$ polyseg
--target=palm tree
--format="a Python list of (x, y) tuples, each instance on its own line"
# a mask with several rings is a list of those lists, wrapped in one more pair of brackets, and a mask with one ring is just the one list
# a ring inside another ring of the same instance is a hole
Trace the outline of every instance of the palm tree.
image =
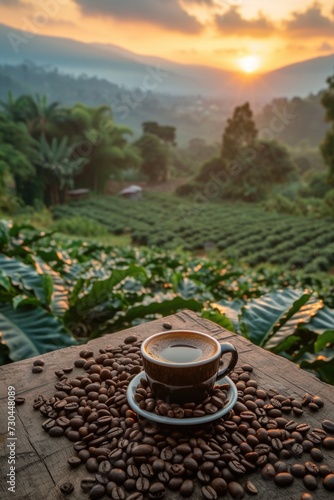
[(68, 137), (64, 136), (59, 143), (57, 138), (53, 138), (50, 145), (46, 140), (45, 135), (42, 135), (39, 143), (40, 149), (40, 157), (38, 164), (46, 186), (49, 188), (49, 197), (52, 205), (60, 203), (61, 196), (66, 188), (72, 188), (74, 183), (73, 179), (87, 163), (87, 159), (80, 157), (75, 157), (73, 154), (77, 144), (68, 145)]

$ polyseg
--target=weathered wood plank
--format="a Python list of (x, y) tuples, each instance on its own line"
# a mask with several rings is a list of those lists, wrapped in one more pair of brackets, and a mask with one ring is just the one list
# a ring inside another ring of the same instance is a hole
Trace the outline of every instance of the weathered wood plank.
[[(49, 397), (55, 392), (54, 385), (58, 381), (53, 371), (72, 365), (82, 347), (72, 347), (44, 355), (45, 367), (41, 374), (31, 374), (32, 359), (0, 367), (0, 424), (1, 446), (0, 454), (1, 466), (0, 499), (15, 498), (21, 499), (52, 500), (64, 498), (57, 486), (67, 479), (75, 485), (75, 491), (66, 498), (73, 499), (87, 499), (87, 495), (80, 491), (80, 479), (87, 474), (83, 466), (76, 470), (71, 470), (66, 461), (73, 453), (73, 444), (64, 437), (51, 439), (41, 428), (42, 418), (39, 412), (32, 409), (33, 400), (39, 393)], [(209, 333), (221, 341), (230, 341), (235, 344), (239, 351), (240, 363), (248, 363), (254, 367), (254, 377), (258, 382), (260, 387), (265, 389), (274, 388), (287, 395), (301, 399), (305, 392), (321, 395), (325, 402), (325, 407), (315, 415), (307, 411), (299, 420), (306, 421), (314, 427), (320, 427), (324, 418), (334, 419), (334, 387), (326, 385), (286, 360), (258, 348), (245, 339), (219, 327), (215, 324), (200, 318), (188, 310), (169, 317), (148, 323), (116, 334), (108, 335), (90, 342), (89, 347), (97, 354), (99, 349), (120, 344), (127, 335), (134, 334), (141, 340), (158, 331), (163, 331), (162, 323), (168, 321), (176, 328), (194, 329)], [(26, 397), (25, 404), (16, 408), (16, 494), (9, 492), (7, 488), (6, 475), (8, 471), (7, 426), (7, 389), (10, 385), (15, 387), (17, 395)], [(258, 500), (300, 498), (300, 492), (305, 490), (300, 480), (296, 480), (293, 486), (287, 490), (280, 490), (273, 487), (272, 483), (265, 483), (257, 474), (252, 476), (252, 480), (259, 488)], [(317, 493), (313, 493), (314, 498), (328, 498), (329, 493), (319, 486)], [(334, 468), (334, 452), (326, 452), (326, 462)], [(70, 376), (84, 373), (79, 369), (75, 368)], [(196, 490), (192, 498), (201, 498), (201, 494)], [(173, 494), (169, 493), (166, 498), (175, 498)]]

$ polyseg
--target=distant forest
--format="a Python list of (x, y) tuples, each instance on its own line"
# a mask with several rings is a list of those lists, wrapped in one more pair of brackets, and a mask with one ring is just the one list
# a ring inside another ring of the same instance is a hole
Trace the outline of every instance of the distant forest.
[[(123, 88), (104, 79), (83, 75), (76, 77), (64, 74), (53, 68), (43, 68), (30, 62), (18, 66), (0, 65), (0, 100), (6, 99), (9, 90), (17, 97), (22, 94), (42, 94), (47, 96), (49, 101), (56, 101), (64, 105), (71, 105), (81, 102), (91, 106), (108, 105), (112, 108), (115, 121), (131, 127), (138, 137), (141, 132), (141, 124), (146, 121), (155, 121), (169, 123), (178, 129), (177, 140), (180, 146), (185, 145), (192, 139), (198, 136), (210, 144), (220, 141), (225, 122), (237, 103), (221, 98), (198, 96), (176, 96), (144, 92), (140, 89), (129, 89)], [(278, 112), (295, 116), (279, 132), (275, 132), (275, 138), (293, 148), (316, 148), (322, 140), (328, 128), (324, 120), (324, 111), (320, 101), (322, 92), (303, 99), (296, 97), (292, 99), (280, 98), (274, 100), (263, 108), (259, 108), (253, 103), (256, 124), (259, 130), (267, 128)]]

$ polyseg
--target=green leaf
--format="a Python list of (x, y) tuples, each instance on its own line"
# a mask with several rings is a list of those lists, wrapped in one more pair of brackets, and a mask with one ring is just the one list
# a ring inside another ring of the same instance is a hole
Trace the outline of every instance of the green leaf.
[(45, 274), (45, 272), (42, 276), (43, 291), (44, 291), (45, 299), (45, 303), (49, 306), (51, 302), (53, 293), (53, 282), (52, 278), (49, 274)]
[(34, 308), (22, 308), (15, 310), (10, 305), (4, 304), (0, 304), (0, 330), (2, 333), (2, 340), (7, 346), (9, 350), (10, 360), (17, 361), (35, 356), (57, 349), (77, 344), (75, 339), (70, 336), (60, 320), (40, 307)]
[(40, 306), (41, 304), (40, 300), (30, 296), (31, 297), (24, 295), (17, 295), (13, 298), (12, 303), (13, 307), (15, 310), (20, 307), (26, 305)]
[(222, 314), (226, 316), (231, 322), (233, 326), (233, 331), (239, 331), (239, 317), (241, 313), (242, 307), (246, 304), (241, 300), (237, 299), (233, 301), (221, 300), (218, 302), (212, 303), (211, 306), (216, 309)]
[(126, 313), (121, 315), (116, 321), (107, 322), (114, 328), (121, 326), (125, 327), (125, 325), (129, 324), (136, 319), (154, 315), (165, 316), (175, 313), (183, 309), (189, 309), (196, 312), (201, 311), (203, 307), (203, 304), (193, 299), (185, 299), (181, 297), (176, 297), (170, 300), (163, 300), (160, 302), (153, 302), (147, 305), (142, 305), (134, 306), (126, 311)]
[(14, 258), (10, 258), (0, 254), (0, 266), (2, 273), (10, 278), (14, 286), (19, 286), (25, 292), (32, 292), (41, 302), (45, 303), (45, 295), (44, 295), (42, 279), (41, 277), (33, 267), (25, 264), (18, 260)]
[(319, 375), (321, 380), (329, 384), (334, 385), (334, 356), (329, 357), (325, 356), (318, 356), (314, 361), (310, 361), (304, 360), (300, 363), (301, 368), (315, 371)]
[(101, 304), (106, 303), (115, 291), (115, 287), (121, 283), (125, 279), (129, 277), (133, 277), (137, 279), (143, 279), (143, 277), (148, 278), (144, 268), (133, 265), (127, 268), (119, 270), (115, 269), (107, 280), (96, 280), (93, 285), (90, 291), (73, 303), (69, 310), (66, 313), (66, 322), (69, 322), (80, 319), (84, 312), (85, 317), (89, 316), (89, 312)]
[(275, 291), (265, 295), (258, 299), (250, 301), (246, 306), (242, 307), (242, 315), (240, 323), (243, 331), (247, 333), (247, 337), (255, 344), (263, 346), (273, 332), (274, 328), (283, 317), (286, 316), (297, 300), (301, 298), (301, 294), (293, 290), (286, 290), (282, 291)]
[(329, 308), (330, 307), (325, 306), (315, 315), (312, 318), (308, 324), (307, 327), (309, 330), (314, 331), (319, 334), (323, 333), (328, 330), (334, 330), (334, 310)]
[(334, 344), (334, 330), (328, 330), (324, 332), (317, 336), (317, 339), (314, 344), (315, 351), (316, 353), (320, 351), (325, 348), (328, 344)]
[(207, 311), (202, 311), (201, 316), (201, 317), (212, 321), (216, 323), (222, 327), (227, 329), (230, 331), (235, 333), (234, 325), (233, 324), (231, 320), (223, 314), (216, 310), (209, 310)]
[(293, 306), (289, 311), (284, 320), (280, 322), (279, 326), (274, 328), (274, 333), (265, 345), (264, 347), (269, 350), (274, 350), (279, 345), (288, 337), (293, 334), (302, 326), (308, 323), (313, 316), (323, 307), (323, 301), (318, 299), (314, 296), (310, 297), (307, 293), (300, 298), (300, 299), (295, 302)]
[(276, 354), (278, 354), (282, 353), (286, 351), (294, 345), (295, 343), (300, 342), (300, 337), (295, 335), (290, 335), (284, 339), (274, 347), (272, 348), (272, 352)]

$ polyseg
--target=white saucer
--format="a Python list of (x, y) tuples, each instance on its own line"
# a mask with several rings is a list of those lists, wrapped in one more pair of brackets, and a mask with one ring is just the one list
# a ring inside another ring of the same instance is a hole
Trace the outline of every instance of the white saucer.
[(136, 390), (141, 378), (145, 377), (145, 372), (142, 371), (133, 378), (128, 387), (127, 392), (127, 399), (130, 406), (136, 413), (147, 419), (161, 424), (178, 425), (180, 426), (185, 425), (195, 425), (202, 424), (216, 420), (230, 411), (234, 406), (237, 400), (238, 396), (237, 388), (231, 379), (226, 376), (216, 381), (216, 385), (228, 383), (230, 387), (227, 394), (227, 398), (229, 402), (225, 407), (212, 414), (206, 415), (202, 417), (186, 418), (180, 419), (163, 416), (141, 409), (135, 400), (134, 397)]

